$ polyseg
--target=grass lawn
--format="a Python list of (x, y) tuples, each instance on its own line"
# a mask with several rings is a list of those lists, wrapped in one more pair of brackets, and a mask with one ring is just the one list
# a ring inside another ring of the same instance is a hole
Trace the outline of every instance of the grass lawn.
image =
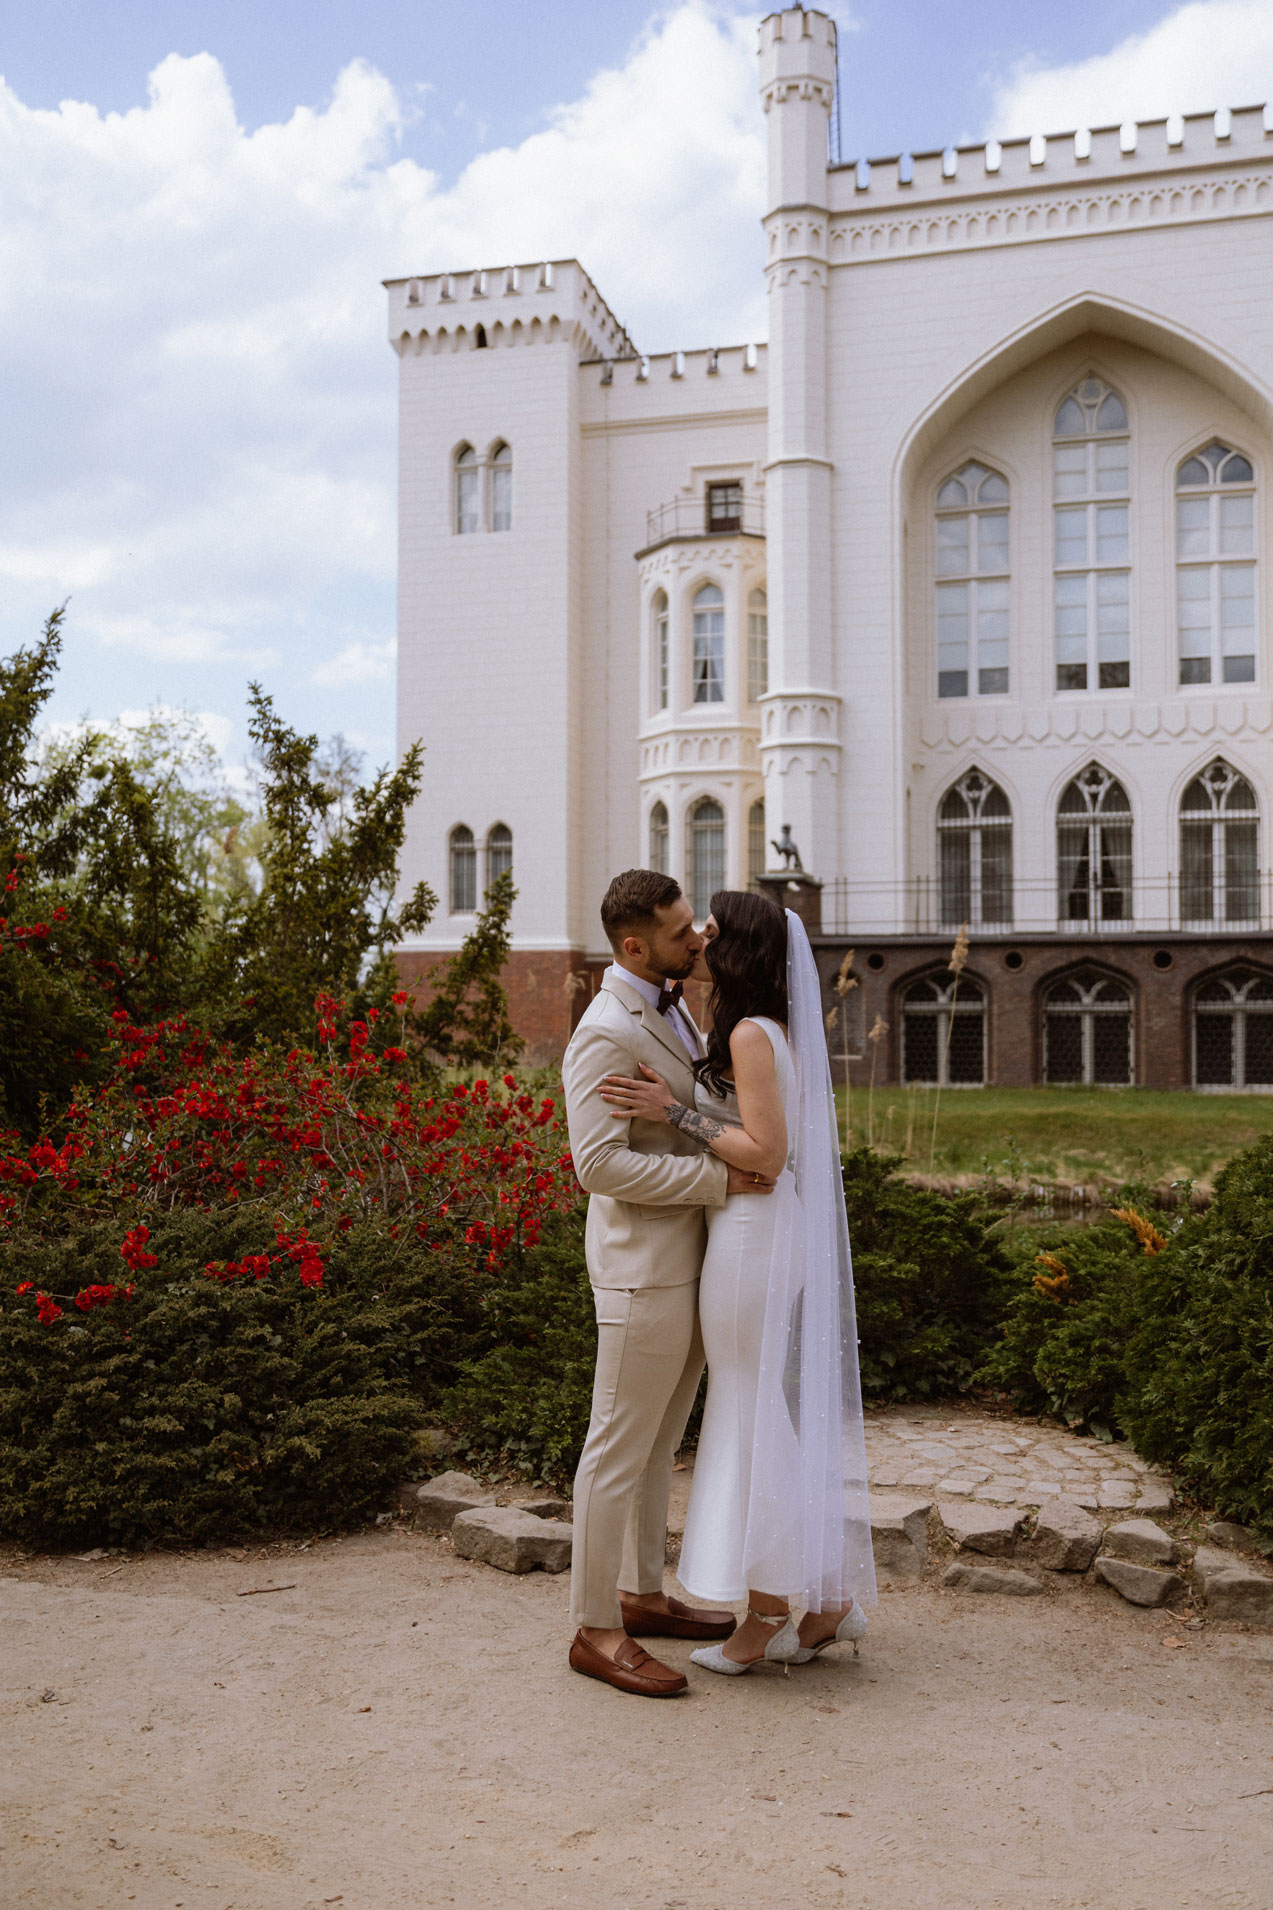
[[(1061, 1088), (944, 1090), (942, 1094), (932, 1172), (971, 1183), (986, 1173), (997, 1179), (1120, 1183), (1128, 1179), (1153, 1183), (1187, 1179), (1209, 1184), (1227, 1159), (1273, 1129), (1273, 1096), (1244, 1095), (1220, 1096), (1124, 1089)], [(892, 1087), (875, 1089), (872, 1114), (873, 1142), (879, 1151), (904, 1153), (913, 1172), (929, 1172), (935, 1091)], [(867, 1140), (868, 1099), (866, 1090), (855, 1085), (852, 1092), (852, 1139), (855, 1146)], [(844, 1090), (837, 1091), (844, 1136)]]

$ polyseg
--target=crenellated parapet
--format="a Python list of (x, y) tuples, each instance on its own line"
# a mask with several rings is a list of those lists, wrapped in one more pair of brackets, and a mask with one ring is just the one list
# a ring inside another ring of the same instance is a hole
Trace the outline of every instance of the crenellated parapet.
[(574, 259), (427, 275), (384, 281), (389, 294), (388, 328), (390, 341), (400, 355), (568, 341), (579, 359), (635, 358), (635, 347), (583, 268)]

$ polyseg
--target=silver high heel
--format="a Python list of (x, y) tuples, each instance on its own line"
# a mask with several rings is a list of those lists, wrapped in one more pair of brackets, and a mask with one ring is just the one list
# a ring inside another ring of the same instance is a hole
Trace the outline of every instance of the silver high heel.
[(789, 1656), (792, 1646), (798, 1647), (798, 1636), (789, 1613), (780, 1615), (762, 1614), (748, 1607), (748, 1615), (767, 1625), (781, 1625), (782, 1629), (768, 1640), (761, 1658), (744, 1662), (737, 1661), (726, 1656), (722, 1644), (713, 1644), (694, 1651), (690, 1654), (690, 1662), (726, 1676), (737, 1676), (750, 1670), (763, 1659), (785, 1665), (795, 1661)]
[(867, 1629), (867, 1617), (856, 1601), (841, 1619), (834, 1634), (811, 1647), (800, 1646), (797, 1630), (792, 1626), (793, 1637), (789, 1645), (783, 1633), (771, 1643), (775, 1646), (782, 1645), (782, 1651), (773, 1654), (778, 1661), (790, 1664), (806, 1664), (837, 1642), (852, 1642), (855, 1657), (859, 1656), (859, 1644)]

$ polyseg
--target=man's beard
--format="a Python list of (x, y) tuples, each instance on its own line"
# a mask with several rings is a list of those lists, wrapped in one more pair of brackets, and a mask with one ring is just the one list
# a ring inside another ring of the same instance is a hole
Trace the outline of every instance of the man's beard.
[(649, 961), (649, 966), (662, 976), (665, 981), (674, 982), (683, 982), (689, 979), (697, 960), (697, 954), (678, 964), (669, 966), (665, 958), (656, 958), (652, 956)]

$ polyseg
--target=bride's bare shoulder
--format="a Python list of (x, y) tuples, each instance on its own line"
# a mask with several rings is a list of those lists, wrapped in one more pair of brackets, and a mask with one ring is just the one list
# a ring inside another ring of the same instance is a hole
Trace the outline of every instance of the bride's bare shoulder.
[(772, 1060), (774, 1048), (765, 1030), (758, 1022), (748, 1019), (739, 1022), (730, 1035), (730, 1054), (733, 1061), (755, 1059), (767, 1056)]

